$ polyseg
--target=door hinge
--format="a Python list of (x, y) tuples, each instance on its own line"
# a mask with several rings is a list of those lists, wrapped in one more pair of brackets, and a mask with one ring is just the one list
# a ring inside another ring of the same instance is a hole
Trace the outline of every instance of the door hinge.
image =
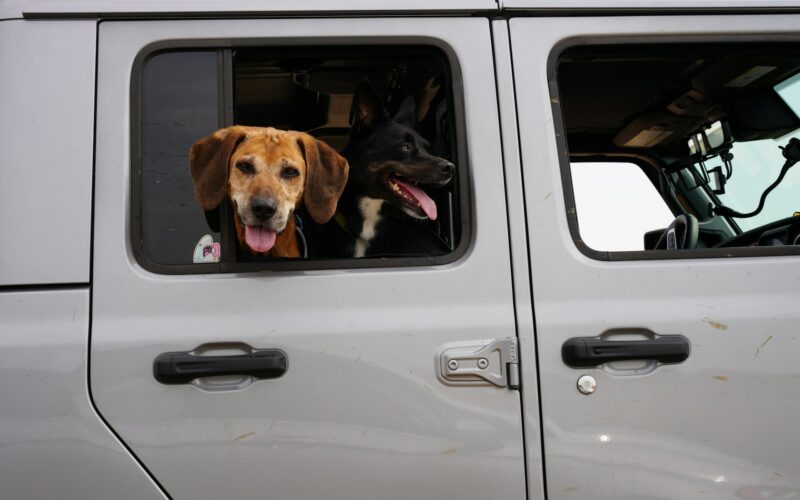
[(453, 343), (442, 346), (438, 358), (439, 362), (438, 375), (442, 382), (452, 385), (478, 385), (490, 383), (500, 387), (507, 387), (511, 389), (520, 389), (520, 380), (519, 361), (517, 340), (512, 338)]

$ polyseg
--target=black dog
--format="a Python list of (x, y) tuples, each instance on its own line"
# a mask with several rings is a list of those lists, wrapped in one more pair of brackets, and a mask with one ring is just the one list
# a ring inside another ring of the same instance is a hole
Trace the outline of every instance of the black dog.
[(353, 122), (348, 144), (342, 152), (350, 166), (349, 180), (339, 201), (336, 220), (330, 222), (322, 233), (314, 235), (310, 250), (311, 256), (341, 257), (435, 255), (449, 252), (431, 233), (420, 225), (419, 220), (436, 220), (438, 216), (436, 203), (424, 189), (446, 185), (451, 179), (455, 169), (452, 163), (427, 152), (428, 143), (414, 129), (416, 118), (416, 108), (413, 98), (407, 97), (394, 117), (390, 117), (378, 96), (367, 83), (362, 83), (353, 98)]

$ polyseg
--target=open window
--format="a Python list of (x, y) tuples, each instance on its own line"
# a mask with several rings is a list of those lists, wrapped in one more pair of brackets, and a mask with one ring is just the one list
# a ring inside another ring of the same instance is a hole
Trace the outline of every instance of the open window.
[[(460, 159), (451, 65), (443, 51), (430, 46), (371, 45), (334, 47), (252, 47), (209, 49), (160, 48), (143, 56), (133, 78), (132, 169), (132, 231), (134, 251), (140, 263), (150, 270), (165, 273), (198, 273), (280, 269), (300, 269), (438, 264), (453, 261), (463, 253), (469, 213), (466, 202), (467, 167)], [(353, 228), (338, 209), (325, 223), (317, 223), (300, 201), (291, 213), (301, 254), (291, 258), (264, 256), (245, 247), (235, 225), (242, 220), (229, 196), (212, 208), (199, 206), (188, 156), (194, 143), (232, 125), (296, 131), (307, 135), (347, 157), (353, 124), (354, 94), (366, 84), (391, 118), (413, 103), (413, 128), (428, 155), (454, 167), (451, 178), (427, 187), (401, 176), (392, 177), (393, 187), (408, 186), (404, 195), (416, 204), (421, 216), (404, 218), (401, 211), (383, 210), (402, 222), (399, 241), (415, 243), (396, 246), (386, 244), (369, 253), (342, 256), (320, 244), (330, 233), (319, 228), (325, 226), (356, 240), (362, 227)]]
[[(640, 166), (630, 162), (571, 162), (571, 174), (579, 228), (584, 243), (592, 249), (600, 251), (627, 251), (644, 250), (647, 243), (643, 236), (654, 227), (666, 227), (673, 220), (673, 215)], [(609, 196), (608, 191), (625, 192), (625, 196)], [(635, 206), (636, 210), (631, 210), (630, 206)]]
[[(592, 248), (583, 236), (581, 206), (577, 191), (579, 181), (568, 165), (562, 166), (571, 231), (579, 247), (592, 257), (618, 259), (777, 253), (797, 253), (800, 235), (800, 167), (793, 167), (800, 158), (800, 119), (794, 109), (800, 109), (800, 57), (795, 44), (761, 43), (645, 43), (611, 44), (596, 39), (587, 44), (571, 45), (557, 54), (554, 110), (562, 119), (571, 162), (607, 162), (615, 158), (632, 158), (640, 165), (646, 165), (647, 178), (674, 218), (669, 224), (640, 231), (645, 251), (604, 253), (596, 250), (621, 250), (622, 247)], [(623, 214), (632, 216), (642, 211), (637, 196), (611, 176), (600, 175), (591, 186), (597, 197), (616, 200)], [(653, 250), (679, 251), (663, 254)]]

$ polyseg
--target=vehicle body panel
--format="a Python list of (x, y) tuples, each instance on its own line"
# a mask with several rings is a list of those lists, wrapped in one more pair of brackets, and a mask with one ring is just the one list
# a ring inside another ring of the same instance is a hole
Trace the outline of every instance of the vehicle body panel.
[[(446, 386), (437, 379), (437, 351), (448, 342), (514, 337), (515, 332), (497, 107), (486, 95), (494, 95), (489, 24), (485, 19), (386, 19), (306, 20), (103, 22), (100, 28), (97, 159), (95, 237), (92, 361), (92, 390), (101, 412), (172, 496), (194, 498), (248, 497), (267, 494), (277, 498), (481, 498), (525, 496), (525, 483), (520, 400), (518, 392), (489, 385), (464, 387)], [(473, 188), (472, 241), (467, 254), (453, 264), (432, 267), (270, 272), (214, 275), (167, 276), (148, 273), (135, 262), (130, 241), (130, 81), (134, 58), (149, 43), (168, 39), (213, 41), (218, 46), (244, 39), (250, 45), (269, 44), (438, 43), (453, 53), (459, 69), (455, 82), (463, 91), (468, 165)], [(243, 390), (209, 393), (191, 385), (166, 387), (153, 380), (152, 361), (162, 352), (191, 351), (200, 344), (241, 341), (257, 349), (276, 348), (287, 353), (289, 368), (283, 378), (256, 382)]]
[(89, 288), (76, 288), (50, 291), (20, 291), (0, 293), (0, 396), (0, 480), (5, 498), (100, 498), (131, 499), (164, 498), (157, 486), (100, 419), (93, 408), (87, 388), (87, 352), (89, 321)]
[(192, 14), (201, 15), (212, 13), (219, 15), (232, 14), (250, 14), (288, 15), (300, 13), (335, 16), (351, 13), (387, 14), (402, 13), (409, 15), (440, 12), (459, 13), (482, 11), (497, 11), (497, 4), (495, 0), (437, 0), (433, 1), (417, 0), (372, 2), (367, 0), (347, 0), (333, 4), (324, 0), (235, 0), (224, 2), (209, 0), (196, 0), (188, 3), (178, 0), (111, 1), (103, 0), (5, 0), (0, 6), (0, 18), (26, 17), (75, 16), (94, 16), (108, 18), (146, 14), (168, 16)]
[(767, 9), (772, 10), (784, 8), (793, 9), (800, 7), (800, 3), (796, 0), (706, 0), (699, 2), (691, 0), (539, 0), (498, 0), (499, 7), (504, 10), (517, 9), (521, 10), (544, 11), (553, 14), (561, 12), (584, 13), (593, 12), (611, 12), (624, 10), (631, 11), (650, 11), (654, 13), (661, 13), (678, 10), (693, 11), (723, 9), (752, 10)]
[(510, 244), (514, 289), (515, 313), (521, 360), (521, 374), (524, 381), (521, 390), (526, 448), (526, 466), (528, 499), (544, 498), (544, 482), (539, 411), (538, 382), (532, 294), (531, 296), (528, 236), (525, 218), (525, 196), (523, 190), (523, 174), (520, 163), (519, 137), (517, 131), (516, 101), (512, 73), (511, 46), (507, 21), (492, 21), (492, 30), (498, 91), (498, 107), (500, 111), (504, 170), (508, 222), (510, 230)]
[(3, 167), (0, 183), (0, 225), (2, 232), (0, 251), (0, 286), (64, 283), (89, 283), (94, 104), (94, 74), (96, 21), (46, 21), (35, 23), (17, 20), (0, 22), (0, 110), (0, 163)]
[[(526, 51), (513, 51), (531, 253), (548, 495), (557, 498), (696, 498), (703, 495), (719, 498), (793, 498), (800, 495), (800, 435), (793, 430), (800, 406), (796, 393), (799, 374), (795, 362), (798, 346), (797, 325), (800, 318), (800, 261), (796, 256), (603, 262), (590, 259), (578, 250), (568, 231), (560, 171), (563, 152), (558, 149), (549, 84), (556, 77), (552, 66), (544, 65), (556, 45), (574, 37), (612, 36), (640, 40), (673, 35), (696, 40), (769, 33), (772, 39), (797, 39), (798, 16), (634, 17), (597, 19), (511, 19), (512, 47), (526, 47)], [(686, 336), (692, 344), (690, 358), (680, 365), (663, 365), (646, 374), (605, 369), (571, 369), (561, 361), (561, 345), (571, 337), (594, 337), (619, 327)], [(597, 378), (597, 391), (588, 397), (578, 392), (575, 381), (585, 373)]]

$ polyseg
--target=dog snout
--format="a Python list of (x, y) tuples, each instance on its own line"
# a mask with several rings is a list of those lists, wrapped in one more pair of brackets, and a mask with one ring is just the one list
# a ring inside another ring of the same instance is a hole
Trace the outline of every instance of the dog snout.
[(446, 160), (441, 160), (437, 165), (440, 171), (444, 174), (449, 176), (453, 173), (455, 169), (455, 165), (452, 163)]
[(250, 204), (251, 210), (254, 216), (261, 221), (265, 221), (271, 218), (277, 212), (277, 201), (271, 198), (259, 197), (252, 199)]

